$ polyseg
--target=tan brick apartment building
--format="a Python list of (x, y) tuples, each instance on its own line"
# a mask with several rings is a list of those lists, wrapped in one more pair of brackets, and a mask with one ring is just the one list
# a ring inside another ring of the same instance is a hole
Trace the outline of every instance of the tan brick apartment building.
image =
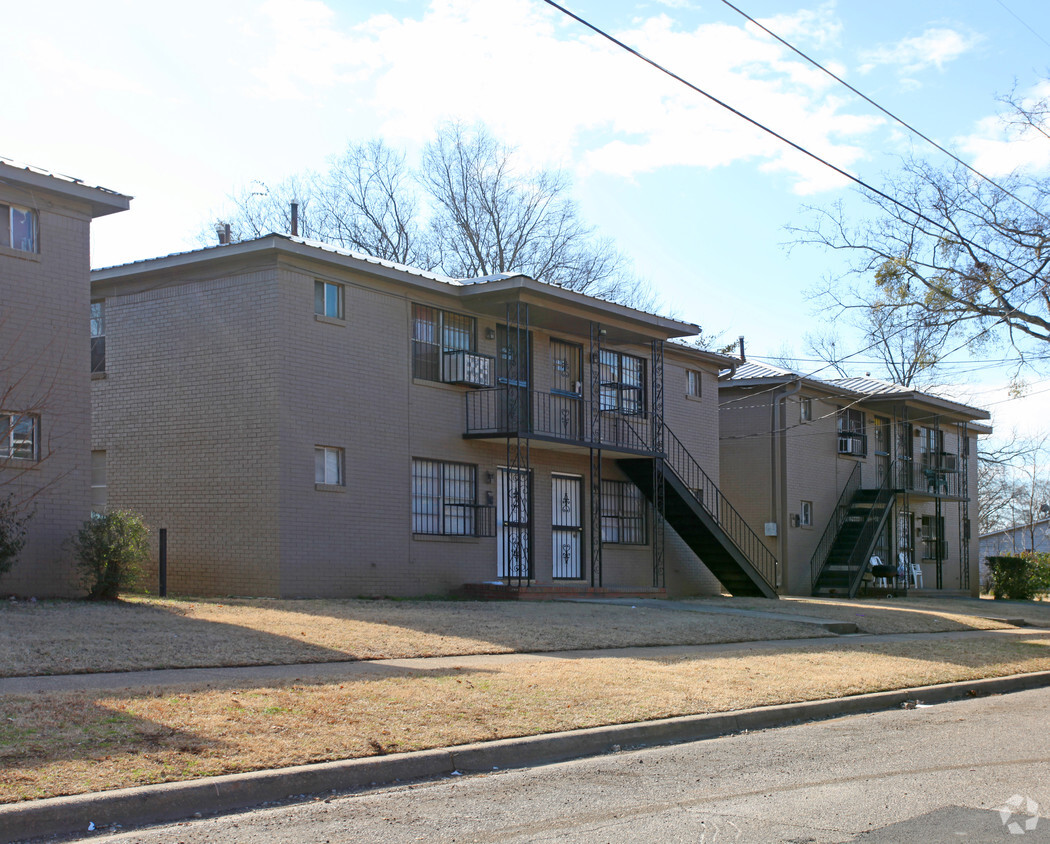
[[(988, 412), (871, 378), (824, 381), (758, 363), (746, 362), (719, 384), (722, 487), (748, 520), (761, 527), (767, 547), (781, 562), (783, 594), (857, 594), (872, 557), (891, 567), (905, 566), (907, 577), (886, 579), (885, 588), (979, 594), (977, 543), (971, 548), (971, 525), (977, 525), (977, 435), (992, 432), (976, 420), (989, 420)], [(911, 577), (911, 564), (917, 564), (922, 578)]]
[(61, 595), (76, 592), (69, 553), (62, 545), (91, 512), (89, 281), (89, 227), (94, 218), (128, 209), (129, 197), (0, 158), (0, 496), (11, 495), (34, 510), (26, 546), (11, 571), (0, 582), (0, 594)]
[(105, 361), (95, 361), (93, 447), (107, 467), (107, 504), (141, 511), (152, 526), (169, 530), (169, 586), (181, 593), (300, 596), (419, 595), (497, 580), (543, 594), (545, 589), (635, 592), (772, 594), (777, 561), (719, 491), (717, 375), (731, 360), (667, 341), (697, 333), (697, 326), (628, 308), (518, 275), (459, 281), (296, 238), (274, 235), (93, 272), (92, 295), (105, 322)]

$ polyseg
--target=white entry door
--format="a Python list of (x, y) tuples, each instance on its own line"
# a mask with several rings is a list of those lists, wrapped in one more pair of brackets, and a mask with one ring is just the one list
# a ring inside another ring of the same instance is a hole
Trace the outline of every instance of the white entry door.
[(498, 473), (496, 510), (497, 524), (498, 577), (517, 578), (530, 578), (531, 574), (529, 536), (531, 506), (530, 477), (528, 471), (500, 468)]
[(582, 478), (578, 476), (552, 475), (552, 558), (554, 579), (579, 579), (583, 578), (582, 559), (582, 509), (581, 504)]

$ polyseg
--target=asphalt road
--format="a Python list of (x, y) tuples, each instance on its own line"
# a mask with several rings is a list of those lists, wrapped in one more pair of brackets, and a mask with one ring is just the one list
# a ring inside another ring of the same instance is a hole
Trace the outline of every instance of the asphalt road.
[[(851, 717), (664, 748), (634, 750), (536, 769), (498, 772), (277, 807), (139, 831), (106, 834), (95, 840), (160, 844), (208, 842), (471, 842), (848, 842), (1050, 842), (1050, 689), (1001, 696)], [(998, 809), (1012, 800), (1017, 810), (1004, 821)]]

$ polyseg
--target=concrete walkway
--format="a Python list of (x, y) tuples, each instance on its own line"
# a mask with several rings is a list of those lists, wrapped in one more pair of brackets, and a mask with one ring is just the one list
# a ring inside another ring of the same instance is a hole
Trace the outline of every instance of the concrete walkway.
[(263, 685), (285, 681), (334, 680), (362, 677), (439, 674), (458, 669), (493, 669), (504, 665), (580, 659), (649, 659), (672, 658), (695, 659), (711, 658), (753, 650), (842, 650), (865, 644), (917, 641), (934, 641), (991, 637), (1032, 636), (1039, 632), (1031, 629), (1007, 629), (924, 633), (862, 634), (841, 637), (825, 636), (809, 639), (769, 640), (686, 645), (566, 651), (542, 653), (514, 653), (276, 665), (261, 665), (230, 667), (162, 669), (144, 671), (14, 677), (0, 678), (0, 695), (71, 691), (207, 685)]
[(558, 600), (580, 603), (596, 603), (645, 607), (676, 611), (683, 611), (709, 614), (732, 615), (813, 625), (837, 635), (858, 633), (860, 628), (854, 622), (834, 620), (812, 616), (706, 605), (656, 599), (602, 598), (567, 598)]

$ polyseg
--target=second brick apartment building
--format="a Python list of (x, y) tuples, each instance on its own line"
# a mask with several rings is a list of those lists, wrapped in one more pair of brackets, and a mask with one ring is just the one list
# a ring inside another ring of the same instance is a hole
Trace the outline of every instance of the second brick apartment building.
[(141, 511), (152, 526), (167, 529), (171, 589), (188, 594), (299, 596), (425, 595), (498, 580), (541, 594), (562, 591), (673, 594), (730, 591), (735, 594), (774, 595), (777, 559), (719, 491), (718, 376), (730, 359), (670, 341), (698, 333), (695, 325), (642, 312), (518, 275), (459, 281), (286, 235), (272, 236), (100, 270), (91, 275), (96, 342), (105, 354), (93, 360), (93, 451), (106, 470), (106, 504)]

